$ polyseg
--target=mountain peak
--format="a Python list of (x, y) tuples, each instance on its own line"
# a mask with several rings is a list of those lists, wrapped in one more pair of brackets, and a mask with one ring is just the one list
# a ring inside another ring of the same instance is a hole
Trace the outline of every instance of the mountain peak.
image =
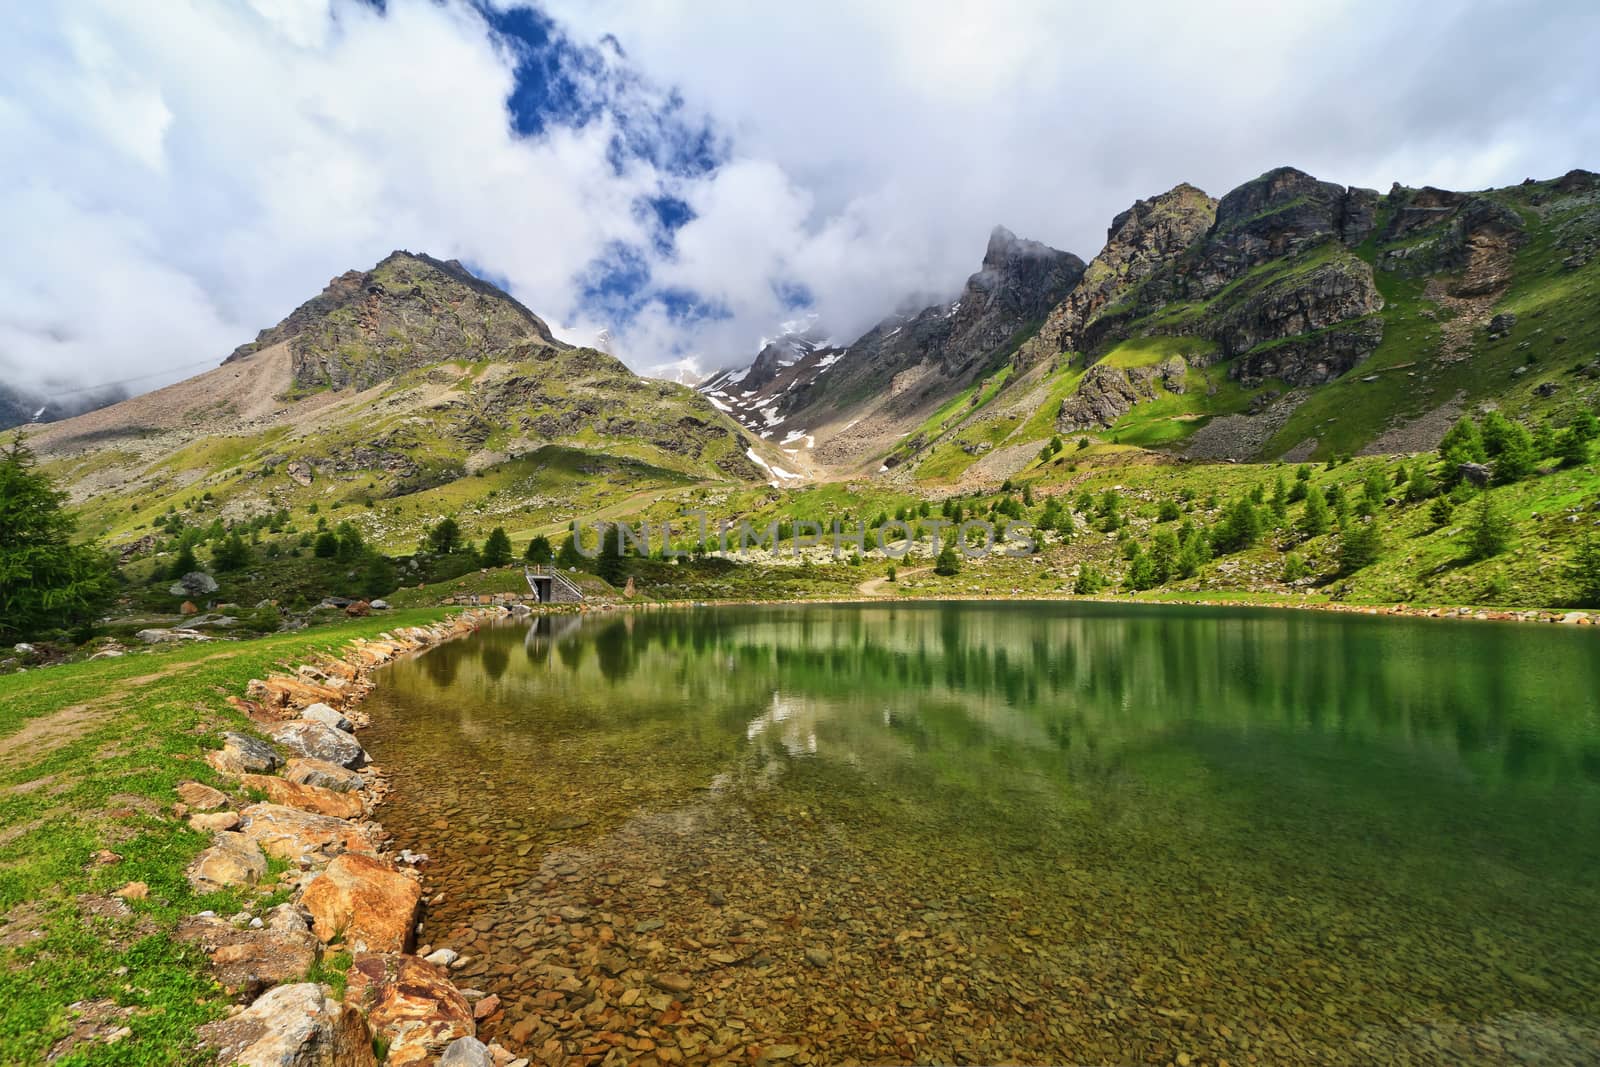
[(996, 225), (990, 233), (983, 259), (983, 267), (990, 269), (999, 269), (1009, 262), (1025, 257), (1048, 257), (1052, 258), (1071, 255), (1037, 241), (1021, 238), (1003, 225)]
[(543, 320), (498, 287), (472, 274), (457, 260), (440, 260), (425, 254), (396, 249), (368, 271), (350, 270), (332, 279), (322, 292), (227, 357), (229, 363), (275, 345), (287, 344), (292, 356), (295, 383), (301, 387), (369, 387), (415, 367), (459, 358), (475, 360), (492, 359), (529, 346), (563, 349), (571, 347), (557, 340)]

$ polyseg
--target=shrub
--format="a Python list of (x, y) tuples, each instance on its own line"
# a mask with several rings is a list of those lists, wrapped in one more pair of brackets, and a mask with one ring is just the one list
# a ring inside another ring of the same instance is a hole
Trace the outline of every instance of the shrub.
[(1284, 582), (1291, 583), (1301, 580), (1308, 574), (1308, 567), (1305, 559), (1300, 553), (1291, 552), (1286, 555), (1283, 565), (1282, 577)]
[(1104, 585), (1104, 580), (1099, 571), (1090, 563), (1084, 562), (1079, 567), (1074, 586), (1074, 594), (1079, 595), (1092, 595), (1100, 591)]

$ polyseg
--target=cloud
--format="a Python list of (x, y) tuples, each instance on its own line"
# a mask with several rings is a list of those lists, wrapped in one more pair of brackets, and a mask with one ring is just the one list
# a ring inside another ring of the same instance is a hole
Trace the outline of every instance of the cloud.
[[(1216, 195), (1279, 164), (1294, 164), (1330, 180), (1386, 188), (1393, 181), (1471, 189), (1600, 164), (1600, 68), (1591, 59), (1600, 37), (1600, 9), (1581, 2), (1543, 4), (1540, 13), (1496, 0), (1415, 6), (1363, 0), (1312, 6), (1233, 0), (1203, 5), (1177, 0), (1118, 5), (927, 0), (906, 4), (829, 0), (752, 8), (738, 0), (554, 0), (548, 7), (578, 38), (613, 33), (643, 76), (677, 87), (690, 107), (706, 108), (729, 131), (743, 170), (761, 172), (693, 203), (708, 213), (685, 229), (677, 261), (663, 273), (751, 298), (754, 278), (791, 277), (815, 293), (823, 319), (843, 331), (863, 328), (912, 289), (951, 292), (977, 264), (988, 231), (995, 223), (1089, 258), (1099, 250), (1111, 217), (1133, 201), (1190, 180)], [(746, 235), (729, 219), (762, 220)], [(782, 311), (769, 300), (768, 321)]]
[(752, 8), (732, 0), (557, 0), (538, 16), (506, 0), (481, 10), (461, 0), (251, 0), (140, 5), (87, 0), (73, 5), (20, 5), (0, 46), (0, 226), (10, 245), (0, 268), (0, 379), (109, 381), (170, 367), (172, 379), (219, 358), (316, 292), (331, 276), (404, 247), (474, 263), (579, 341), (609, 326), (617, 352), (638, 368), (695, 358), (706, 368), (740, 360), (805, 298), (840, 339), (857, 334), (911, 293), (950, 295), (976, 267), (992, 225), (1091, 257), (1116, 211), (1186, 179), (1216, 194), (1281, 162), (1348, 184), (1480, 187), (1595, 165), (1600, 154), (1599, 8), (1549, 2), (1539, 16), (1495, 0), (1425, 6), (1352, 0), (1314, 7), (1246, 2), (1109, 5), (834, 2)]
[(215, 361), (275, 322), (342, 270), (371, 264), (398, 246), (478, 263), (510, 281), (520, 298), (558, 319), (576, 311), (576, 278), (602, 249), (615, 242), (648, 242), (652, 227), (634, 213), (634, 202), (660, 185), (650, 164), (613, 158), (614, 125), (604, 114), (579, 127), (555, 126), (536, 138), (515, 135), (506, 109), (517, 59), (470, 7), (413, 1), (389, 3), (386, 15), (357, 2), (225, 5), (173, 3), (139, 8), (106, 2), (29, 8), (0, 48), (0, 136), (13, 158), (0, 172), (0, 226), (11, 247), (0, 269), (0, 377), (39, 381), (50, 375), (94, 381)]

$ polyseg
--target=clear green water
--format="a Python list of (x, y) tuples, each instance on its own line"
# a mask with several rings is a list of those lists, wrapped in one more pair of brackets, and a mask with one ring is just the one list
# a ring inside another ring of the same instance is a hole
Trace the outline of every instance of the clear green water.
[(385, 670), (372, 700), (368, 747), (395, 784), (380, 817), (401, 845), (431, 854), (430, 880), (447, 895), (430, 910), (422, 940), (469, 955), (459, 981), (502, 1000), (482, 1030), (540, 1062), (1329, 1062), (1600, 1062), (1600, 636), (1585, 628), (1458, 623), (1291, 612), (1070, 604), (750, 607), (548, 619), (490, 630)]

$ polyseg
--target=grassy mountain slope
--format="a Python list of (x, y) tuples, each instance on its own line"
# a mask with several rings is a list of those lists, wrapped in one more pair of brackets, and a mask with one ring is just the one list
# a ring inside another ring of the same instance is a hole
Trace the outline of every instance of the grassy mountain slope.
[[(1027, 469), (1030, 456), (1057, 433), (1206, 459), (1314, 458), (1430, 449), (1457, 415), (1492, 406), (1529, 422), (1559, 424), (1600, 395), (1600, 259), (1600, 178), (1585, 172), (1476, 194), (1396, 188), (1386, 195), (1346, 189), (1275, 171), (1222, 199), (1219, 219), (1184, 249), (1152, 255), (1151, 236), (1123, 223), (1121, 237), (1143, 251), (1137, 272), (1124, 267), (1132, 255), (1113, 226), (1112, 242), (1084, 275), (1095, 283), (1092, 299), (1076, 290), (1014, 359), (1014, 371), (998, 394), (942, 414), (933, 432), (913, 432), (891, 454), (923, 485), (988, 484)], [(1176, 189), (1191, 230), (1205, 202)], [(1006, 455), (1006, 462), (979, 464), (980, 453)], [(1049, 342), (1077, 346), (1049, 352)]]
[(86, 530), (120, 546), (152, 538), (155, 520), (170, 512), (237, 522), (281, 509), (306, 513), (357, 508), (372, 535), (386, 540), (400, 524), (378, 516), (447, 514), (491, 487), (517, 485), (525, 505), (572, 471), (617, 472), (628, 488), (687, 481), (748, 481), (765, 476), (746, 451), (762, 446), (692, 389), (637, 376), (609, 355), (555, 341), (537, 318), (503, 294), (449, 265), (399, 252), (366, 274), (349, 273), (214, 371), (81, 417), (37, 429), (29, 439), (48, 469), (70, 487)]

